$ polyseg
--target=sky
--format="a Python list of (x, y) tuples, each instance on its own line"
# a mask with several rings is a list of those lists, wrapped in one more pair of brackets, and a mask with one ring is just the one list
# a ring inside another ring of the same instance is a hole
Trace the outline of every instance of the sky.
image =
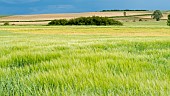
[(0, 14), (3, 15), (7, 15), (26, 14), (39, 14), (58, 13), (72, 13), (87, 12), (91, 12), (104, 10), (117, 9), (136, 9), (155, 10), (170, 10), (170, 5), (169, 7), (170, 1), (170, 0), (0, 0)]

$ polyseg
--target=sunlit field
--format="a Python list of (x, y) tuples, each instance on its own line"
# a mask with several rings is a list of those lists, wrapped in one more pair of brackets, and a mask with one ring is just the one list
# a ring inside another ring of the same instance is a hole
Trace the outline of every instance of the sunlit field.
[(170, 27), (157, 25), (149, 26), (144, 26), (146, 25), (137, 23), (133, 25), (126, 22), (124, 26), (60, 26), (0, 26), (0, 96), (10, 95), (11, 96), (16, 96), (20, 95), (29, 96), (90, 96), (156, 96), (169, 96), (170, 94)]

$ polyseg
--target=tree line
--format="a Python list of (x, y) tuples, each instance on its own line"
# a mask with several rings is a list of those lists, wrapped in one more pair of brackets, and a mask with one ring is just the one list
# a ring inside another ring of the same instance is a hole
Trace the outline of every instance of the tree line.
[(122, 10), (115, 9), (113, 10), (103, 10), (99, 12), (106, 12), (119, 11), (150, 11), (148, 10), (132, 10), (128, 9)]

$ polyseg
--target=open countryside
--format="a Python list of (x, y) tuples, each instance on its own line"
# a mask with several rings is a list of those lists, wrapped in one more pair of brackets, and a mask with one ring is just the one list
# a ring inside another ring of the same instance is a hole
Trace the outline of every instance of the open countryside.
[[(169, 96), (170, 94), (170, 25), (170, 11), (157, 10), (155, 11), (135, 11), (122, 11), (100, 12), (69, 13), (59, 14), (48, 14), (26, 15), (4, 15), (0, 16), (0, 96)], [(84, 19), (93, 20), (92, 23), (107, 24), (105, 25), (84, 25), (87, 23), (82, 23)], [(115, 20), (122, 23), (124, 25), (107, 25), (110, 20)], [(62, 20), (66, 20), (67, 24), (71, 20), (79, 25), (63, 25)], [(161, 18), (157, 18), (154, 14), (154, 12), (161, 12)], [(54, 20), (56, 22), (52, 25), (49, 24)], [(61, 25), (57, 25), (59, 21)]]

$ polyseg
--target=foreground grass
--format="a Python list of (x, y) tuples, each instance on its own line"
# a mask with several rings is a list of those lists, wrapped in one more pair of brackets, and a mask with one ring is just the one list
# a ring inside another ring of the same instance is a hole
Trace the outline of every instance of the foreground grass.
[(28, 26), (30, 27), (12, 27), (1, 27), (0, 36), (0, 95), (31, 95), (35, 96), (46, 95), (67, 95), (91, 95), (120, 95), (124, 96), (151, 95), (159, 95), (166, 96), (170, 95), (170, 33), (169, 28), (137, 27), (75, 27), (77, 26), (69, 27), (70, 26), (62, 27), (42, 27), (38, 26), (34, 27)]

